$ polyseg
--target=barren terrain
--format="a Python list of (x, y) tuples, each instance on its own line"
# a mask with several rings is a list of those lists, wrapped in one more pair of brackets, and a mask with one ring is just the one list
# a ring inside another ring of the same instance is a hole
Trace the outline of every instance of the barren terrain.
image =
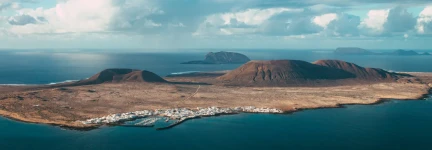
[(79, 86), (47, 88), (9, 87), (0, 87), (0, 115), (19, 120), (29, 122), (52, 124), (78, 128), (89, 127), (94, 125), (85, 125), (77, 121), (119, 113), (144, 110), (171, 108), (190, 108), (216, 106), (223, 107), (250, 106), (276, 108), (289, 112), (304, 109), (331, 107), (337, 107), (343, 104), (373, 104), (386, 99), (418, 99), (424, 97), (430, 90), (429, 84), (432, 80), (432, 73), (414, 73), (422, 82), (406, 83), (386, 82), (371, 84), (364, 84), (321, 87), (246, 87), (203, 84), (209, 77), (170, 77), (165, 79), (172, 83), (113, 83)]

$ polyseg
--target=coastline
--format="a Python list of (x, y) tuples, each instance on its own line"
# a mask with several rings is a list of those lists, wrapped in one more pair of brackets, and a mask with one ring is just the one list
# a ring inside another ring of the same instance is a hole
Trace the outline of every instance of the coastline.
[(298, 109), (294, 111), (288, 112), (286, 113), (293, 113), (306, 110), (324, 109), (335, 108), (346, 108), (346, 106), (359, 105), (366, 105), (364, 106), (371, 105), (378, 105), (393, 101), (420, 101), (425, 100), (430, 97), (432, 97), (432, 88), (430, 88), (428, 93), (426, 94), (422, 94), (422, 95), (415, 98), (402, 99), (388, 98), (382, 98), (378, 99), (374, 102), (370, 103), (347, 103), (339, 104), (333, 107), (322, 107), (308, 108), (304, 108)]
[[(24, 87), (12, 88), (2, 87), (6, 92), (0, 94), (0, 116), (22, 122), (40, 124), (46, 124), (72, 130), (89, 130), (96, 129), (102, 126), (115, 126), (120, 124), (113, 122), (94, 124), (85, 124), (81, 121), (107, 116), (111, 114), (120, 114), (130, 112), (175, 109), (189, 109), (215, 107), (225, 109), (230, 109), (234, 106), (241, 107), (254, 107), (258, 109), (275, 109), (280, 110), (282, 114), (291, 114), (302, 110), (333, 108), (343, 108), (348, 105), (374, 105), (396, 100), (419, 100), (429, 97), (432, 93), (432, 73), (411, 73), (424, 82), (379, 82), (367, 84), (360, 84), (320, 87), (254, 87), (228, 86), (205, 84), (173, 84), (151, 83), (113, 83), (68, 87), (34, 88), (29, 90)], [(245, 113), (264, 113), (258, 112), (237, 111), (208, 115), (200, 115), (177, 122), (169, 128), (176, 126), (188, 120), (232, 114)], [(208, 77), (171, 77), (166, 79), (170, 82), (193, 82), (197, 80), (204, 80), (208, 81)]]
[(54, 121), (50, 121), (38, 119), (31, 120), (23, 117), (19, 117), (19, 115), (15, 114), (16, 115), (11, 115), (11, 113), (0, 110), (0, 117), (2, 117), (6, 119), (18, 122), (26, 123), (31, 124), (39, 124), (52, 126), (57, 127), (59, 127), (63, 129), (73, 130), (82, 131), (88, 131), (100, 128), (102, 126), (98, 125), (92, 125), (76, 124), (77, 123), (70, 124), (72, 123), (57, 121), (59, 122)]
[[(44, 124), (70, 130), (84, 131), (88, 131), (98, 129), (103, 126), (112, 126), (137, 127), (141, 127), (141, 126), (125, 125), (121, 125), (117, 123), (107, 124), (88, 124), (76, 123), (80, 121), (77, 121), (73, 123), (60, 121), (51, 121), (39, 119), (34, 119), (30, 120), (23, 117), (19, 117), (19, 115), (4, 111), (0, 109), (0, 116), (11, 120), (25, 123), (36, 124)], [(411, 101), (424, 100), (432, 95), (432, 88), (430, 88), (428, 93), (421, 94), (421, 95), (416, 97), (403, 99), (387, 98), (381, 98), (371, 103), (344, 103), (338, 104), (334, 106), (325, 106), (317, 107), (303, 108), (292, 110), (285, 110), (281, 113), (264, 113), (267, 114), (275, 114), (273, 115), (282, 114), (291, 114), (302, 111), (319, 109), (340, 108), (344, 108), (351, 105), (377, 105), (385, 103), (391, 101)], [(172, 128), (185, 122), (189, 120), (196, 119), (200, 119), (210, 117), (215, 117), (229, 115), (235, 115), (244, 113), (247, 114), (263, 114), (259, 112), (241, 112), (239, 113), (232, 113), (220, 114), (201, 116), (197, 116), (192, 118), (188, 118), (184, 120), (181, 120), (175, 123), (165, 127), (156, 128), (156, 130), (164, 130)], [(144, 127), (154, 127), (152, 126), (142, 126)]]
[[(183, 120), (180, 120), (174, 123), (167, 126), (163, 127), (156, 128), (156, 130), (165, 130), (173, 128), (189, 120), (197, 119), (201, 119), (209, 117), (214, 117), (230, 115), (245, 114), (270, 114), (274, 115), (283, 114), (292, 114), (296, 112), (311, 110), (321, 109), (340, 108), (346, 108), (346, 106), (355, 105), (378, 105), (383, 104), (387, 102), (394, 101), (418, 101), (425, 100), (430, 97), (432, 96), (432, 88), (430, 88), (428, 93), (422, 95), (416, 98), (410, 99), (401, 99), (385, 98), (379, 99), (376, 101), (372, 103), (353, 103), (339, 104), (334, 107), (324, 107), (308, 108), (298, 109), (290, 111), (284, 111), (281, 113), (270, 113), (250, 112), (229, 113), (224, 114), (220, 114), (203, 116), (198, 116), (190, 118), (187, 118)], [(119, 125), (117, 126), (137, 127), (154, 127), (154, 125), (150, 126), (144, 126), (124, 125)]]

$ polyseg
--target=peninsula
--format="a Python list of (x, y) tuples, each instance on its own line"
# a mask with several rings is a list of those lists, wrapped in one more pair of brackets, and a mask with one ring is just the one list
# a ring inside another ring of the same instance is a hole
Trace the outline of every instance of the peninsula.
[(163, 78), (149, 71), (129, 69), (106, 69), (89, 78), (80, 81), (50, 85), (28, 86), (0, 86), (0, 115), (25, 122), (42, 123), (81, 129), (92, 128), (107, 125), (118, 124), (125, 121), (143, 118), (150, 118), (137, 124), (149, 126), (156, 121), (153, 117), (164, 117), (174, 121), (174, 125), (192, 118), (248, 112), (249, 113), (287, 113), (305, 109), (339, 107), (346, 104), (374, 104), (389, 99), (397, 99), (402, 100), (422, 98), (429, 93), (432, 84), (432, 73), (397, 73), (375, 68), (365, 68), (352, 63), (336, 60), (319, 60), (312, 63), (299, 60), (274, 60), (270, 61), (251, 61), (232, 71), (224, 71), (173, 75)]
[(238, 53), (232, 52), (228, 52), (222, 51), (220, 52), (214, 52), (216, 53), (211, 52), (206, 55), (204, 60), (192, 61), (181, 63), (184, 64), (242, 64), (247, 62), (251, 60), (245, 55)]

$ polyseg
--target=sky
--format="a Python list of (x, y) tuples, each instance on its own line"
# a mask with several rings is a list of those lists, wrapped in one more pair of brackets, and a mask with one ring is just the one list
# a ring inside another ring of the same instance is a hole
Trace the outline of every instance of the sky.
[(427, 0), (0, 0), (0, 49), (38, 49), (42, 48), (65, 49), (81, 48), (96, 49), (175, 49), (226, 48), (255, 49), (333, 49), (339, 47), (359, 47), (371, 49), (432, 49), (432, 0)]

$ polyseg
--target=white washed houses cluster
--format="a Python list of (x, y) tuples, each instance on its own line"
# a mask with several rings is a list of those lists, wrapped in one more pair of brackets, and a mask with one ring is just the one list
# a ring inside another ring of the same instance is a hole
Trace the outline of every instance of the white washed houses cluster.
[(246, 107), (224, 108), (216, 107), (198, 108), (195, 110), (184, 108), (180, 108), (161, 110), (156, 110), (154, 111), (148, 110), (132, 112), (117, 114), (113, 114), (105, 117), (89, 119), (85, 121), (82, 121), (82, 123), (87, 124), (99, 124), (114, 123), (127, 120), (152, 116), (157, 116), (168, 117), (168, 118), (182, 121), (187, 119), (192, 118), (203, 116), (211, 116), (223, 114), (228, 114), (245, 112), (260, 113), (281, 113), (284, 112), (278, 109), (270, 108), (258, 108), (251, 106)]
[(106, 116), (100, 118), (96, 118), (85, 120), (87, 121), (82, 121), (82, 123), (87, 124), (96, 124), (111, 123), (115, 123), (121, 121), (127, 120), (144, 117), (149, 116), (153, 116), (154, 114), (154, 112), (153, 111), (143, 110), (145, 111), (127, 112), (129, 113), (114, 114)]
[(252, 106), (248, 106), (246, 107), (238, 107), (240, 108), (242, 112), (247, 112), (262, 113), (281, 113), (284, 111), (278, 110), (280, 109), (270, 108), (257, 108)]

